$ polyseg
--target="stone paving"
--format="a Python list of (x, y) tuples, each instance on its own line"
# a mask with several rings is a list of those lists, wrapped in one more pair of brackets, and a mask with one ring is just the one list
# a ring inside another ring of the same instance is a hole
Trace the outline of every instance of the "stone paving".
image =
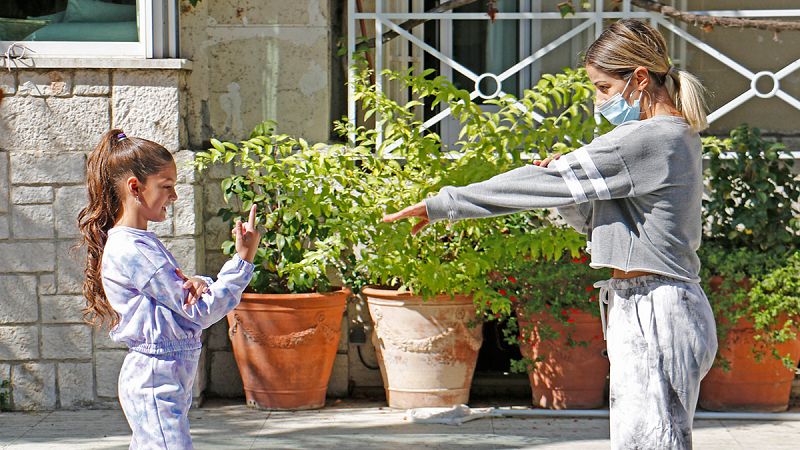
[[(239, 401), (211, 400), (191, 412), (192, 433), (196, 449), (451, 449), (608, 449), (608, 419), (487, 418), (475, 420), (458, 426), (412, 423), (405, 420), (405, 411), (391, 409), (379, 402), (350, 400), (332, 403), (322, 410), (289, 412), (272, 412), (249, 409)], [(38, 413), (0, 413), (0, 449), (126, 449), (129, 442), (129, 430), (121, 410), (82, 410)], [(721, 420), (696, 420), (694, 442), (696, 449), (797, 449), (800, 436), (800, 422)]]

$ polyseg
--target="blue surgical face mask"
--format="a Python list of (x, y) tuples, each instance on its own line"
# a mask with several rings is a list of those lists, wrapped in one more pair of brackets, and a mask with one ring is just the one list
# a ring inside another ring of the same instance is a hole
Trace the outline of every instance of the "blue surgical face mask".
[(597, 111), (601, 114), (612, 124), (616, 126), (620, 125), (628, 121), (639, 120), (640, 116), (640, 103), (641, 95), (630, 106), (622, 95), (625, 91), (630, 83), (632, 77), (631, 76), (622, 91), (615, 94), (601, 104), (596, 106)]

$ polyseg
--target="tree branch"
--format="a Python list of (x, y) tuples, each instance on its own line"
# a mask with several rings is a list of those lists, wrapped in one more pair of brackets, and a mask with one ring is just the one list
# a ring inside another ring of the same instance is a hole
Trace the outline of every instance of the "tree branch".
[(697, 26), (701, 27), (706, 31), (710, 31), (715, 26), (730, 28), (751, 28), (771, 31), (775, 33), (782, 31), (800, 31), (800, 21), (770, 20), (729, 17), (715, 17), (688, 13), (656, 1), (650, 0), (631, 0), (631, 4), (650, 11), (656, 12), (668, 17)]
[[(631, 0), (631, 4), (643, 9), (661, 14), (670, 18), (703, 28), (704, 31), (712, 31), (715, 26), (727, 28), (750, 28), (769, 31), (776, 33), (783, 31), (800, 31), (800, 21), (754, 19), (750, 18), (724, 17), (715, 17), (688, 13), (654, 0)], [(441, 13), (474, 3), (479, 0), (451, 0), (442, 3), (438, 6), (425, 12), (427, 13)], [(407, 32), (431, 19), (411, 19), (398, 25)], [(383, 33), (382, 40), (384, 44), (400, 36), (394, 30)], [(370, 48), (375, 48), (375, 37), (360, 45)]]
[[(425, 12), (428, 13), (440, 13), (449, 11), (459, 7), (467, 5), (475, 2), (478, 0), (451, 0), (438, 4), (440, 5)], [(401, 29), (408, 31), (430, 20), (431, 19), (410, 19), (398, 25)], [(393, 30), (383, 33), (382, 41), (384, 44), (394, 39), (400, 35)], [(371, 38), (366, 43), (370, 49), (375, 47), (375, 38)]]

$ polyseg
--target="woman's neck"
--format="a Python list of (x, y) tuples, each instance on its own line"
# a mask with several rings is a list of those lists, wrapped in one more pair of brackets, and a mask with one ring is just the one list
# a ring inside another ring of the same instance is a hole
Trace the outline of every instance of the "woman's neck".
[(662, 115), (671, 116), (683, 117), (683, 115), (676, 107), (664, 88), (663, 87), (650, 94), (643, 94), (644, 98), (642, 104), (642, 119), (648, 119), (653, 117)]

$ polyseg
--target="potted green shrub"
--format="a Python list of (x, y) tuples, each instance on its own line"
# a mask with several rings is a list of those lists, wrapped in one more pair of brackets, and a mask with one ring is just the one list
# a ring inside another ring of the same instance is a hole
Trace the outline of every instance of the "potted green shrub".
[(705, 154), (710, 158), (707, 176), (709, 197), (704, 203), (705, 238), (700, 250), (704, 288), (709, 297), (716, 318), (720, 348), (715, 366), (702, 382), (699, 404), (705, 409), (726, 410), (781, 411), (788, 407), (791, 385), (800, 355), (800, 343), (797, 339), (797, 324), (800, 317), (800, 297), (790, 288), (797, 283), (797, 254), (800, 249), (800, 224), (796, 207), (800, 194), (800, 182), (791, 171), (793, 162), (783, 145), (765, 140), (757, 129), (741, 126), (732, 131), (728, 139), (707, 138), (704, 142)]
[[(384, 142), (376, 148), (376, 131), (341, 122), (338, 130), (354, 139), (356, 146), (375, 149), (361, 161), (369, 207), (363, 209), (363, 232), (370, 237), (357, 267), (374, 286), (363, 288), (375, 326), (374, 340), (390, 406), (402, 408), (466, 403), (481, 337), (481, 328), (467, 325), (476, 319), (476, 310), (510, 311), (510, 305), (488, 302), (495, 294), (489, 286), (488, 274), (511, 259), (562, 253), (567, 246), (578, 247), (574, 240), (554, 239), (548, 228), (542, 228), (539, 212), (431, 225), (419, 238), (410, 238), (411, 223), (380, 224), (382, 215), (414, 203), (447, 185), (461, 185), (479, 181), (529, 162), (531, 154), (568, 151), (592, 139), (595, 125), (587, 102), (594, 92), (584, 72), (568, 70), (559, 75), (547, 75), (520, 99), (509, 97), (492, 101), (500, 111), (489, 113), (470, 100), (468, 92), (460, 90), (441, 77), (429, 78), (430, 70), (418, 76), (388, 72), (383, 75), (413, 92), (418, 99), (402, 106), (375, 91), (365, 70), (356, 79), (354, 90), (366, 117), (378, 116), (377, 128), (384, 130)], [(448, 107), (463, 126), (461, 140), (452, 148), (443, 147), (438, 134), (424, 129), (416, 111), (427, 99), (432, 106)], [(388, 158), (384, 150), (397, 141), (401, 143)], [(531, 111), (545, 116), (543, 123), (535, 123)]]
[[(254, 261), (255, 275), (239, 306), (227, 316), (234, 355), (241, 373), (248, 405), (266, 409), (306, 409), (322, 407), (339, 340), (342, 316), (350, 290), (346, 287), (353, 277), (355, 236), (350, 223), (341, 218), (344, 212), (355, 207), (360, 200), (351, 180), (357, 180), (355, 161), (344, 146), (308, 145), (304, 140), (274, 133), (274, 123), (264, 123), (256, 128), (248, 139), (237, 144), (212, 140), (212, 148), (196, 155), (195, 166), (201, 173), (214, 166), (229, 166), (229, 174), (220, 183), (228, 206), (218, 213), (227, 222), (254, 203), (259, 205), (258, 222), (263, 225), (262, 242)], [(223, 243), (223, 251), (229, 255), (233, 250), (233, 241)]]
[[(511, 315), (496, 315), (496, 320), (509, 320), (505, 330), (506, 342), (519, 345), (524, 359), (512, 362), (512, 372), (528, 372), (533, 398), (533, 404), (537, 407), (556, 409), (587, 409), (601, 407), (605, 401), (604, 392), (610, 363), (605, 355), (605, 342), (602, 333), (597, 293), (593, 283), (610, 277), (610, 270), (589, 268), (589, 256), (582, 251), (574, 254), (568, 251), (559, 257), (550, 259), (523, 259), (512, 262), (492, 276), (492, 285), (499, 297), (497, 301), (511, 303), (513, 310)], [(554, 229), (560, 233), (576, 233), (572, 230)]]

